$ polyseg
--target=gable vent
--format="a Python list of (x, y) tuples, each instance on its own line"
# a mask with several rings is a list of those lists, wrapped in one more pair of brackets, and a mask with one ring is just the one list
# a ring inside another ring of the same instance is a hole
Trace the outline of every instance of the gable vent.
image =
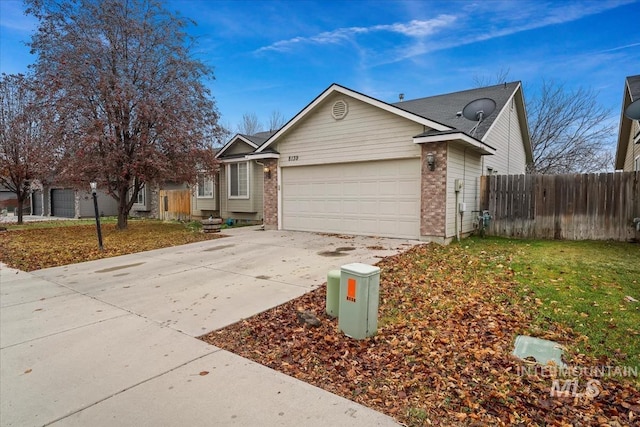
[(338, 100), (333, 104), (331, 112), (332, 116), (335, 120), (340, 120), (347, 116), (348, 110), (348, 104), (343, 100)]

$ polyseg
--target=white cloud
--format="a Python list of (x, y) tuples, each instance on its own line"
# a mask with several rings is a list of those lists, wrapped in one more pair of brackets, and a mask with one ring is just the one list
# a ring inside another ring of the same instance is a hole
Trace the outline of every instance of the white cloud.
[(350, 40), (357, 35), (366, 34), (377, 32), (388, 32), (416, 38), (425, 37), (451, 25), (455, 22), (455, 17), (451, 15), (439, 15), (438, 17), (428, 20), (413, 20), (407, 23), (400, 23), (377, 25), (369, 27), (348, 27), (320, 33), (314, 36), (306, 37), (296, 37), (286, 40), (278, 41), (268, 46), (260, 48), (255, 52), (275, 51), (279, 52), (291, 50), (294, 47), (301, 44), (314, 44), (321, 45), (342, 43)]
[[(571, 3), (545, 4), (535, 8), (529, 4), (517, 2), (500, 3), (502, 7), (495, 10), (489, 8), (477, 9), (469, 8), (465, 10), (466, 15), (459, 15), (456, 20), (459, 24), (455, 37), (447, 36), (440, 38), (416, 40), (410, 47), (404, 47), (393, 54), (386, 55), (384, 60), (376, 65), (393, 63), (429, 53), (489, 40), (522, 32), (570, 22), (630, 3), (637, 0), (622, 0), (611, 2)], [(481, 25), (484, 19), (489, 25)], [(497, 4), (493, 2), (488, 2), (488, 6)], [(621, 48), (632, 47), (636, 44), (632, 44)]]
[(394, 49), (383, 51), (379, 48), (375, 48), (379, 61), (374, 61), (378, 65), (392, 63), (420, 56), (428, 53), (489, 40), (539, 28), (570, 22), (636, 1), (637, 0), (615, 0), (611, 1), (544, 3), (534, 2), (495, 2), (469, 3), (463, 8), (453, 13), (443, 13), (432, 19), (424, 20), (417, 19), (406, 22), (376, 25), (368, 27), (346, 27), (305, 37), (301, 36), (275, 42), (270, 45), (259, 48), (255, 53), (294, 51), (297, 47), (307, 45), (328, 45), (356, 41), (358, 36), (368, 34), (385, 32), (408, 37), (408, 43), (398, 44)]
[(22, 0), (0, 0), (0, 26), (7, 30), (11, 30), (24, 33), (30, 32), (36, 29), (37, 25), (37, 21), (34, 17), (25, 15)]

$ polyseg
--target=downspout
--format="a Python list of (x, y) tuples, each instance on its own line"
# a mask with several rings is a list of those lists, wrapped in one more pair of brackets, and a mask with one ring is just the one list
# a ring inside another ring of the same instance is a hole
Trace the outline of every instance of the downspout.
[(458, 220), (459, 216), (459, 192), (457, 188), (455, 190), (455, 208), (458, 212), (456, 212), (455, 217), (456, 240), (458, 243), (460, 240), (460, 234)]
[[(465, 197), (466, 181), (466, 155), (467, 147), (465, 147), (463, 153), (463, 178), (462, 185), (463, 183), (462, 192), (462, 203), (464, 204)], [(460, 209), (460, 205), (458, 203), (458, 209), (460, 216), (460, 225), (458, 235), (458, 241), (460, 241), (460, 237), (462, 232), (463, 224), (464, 210)]]

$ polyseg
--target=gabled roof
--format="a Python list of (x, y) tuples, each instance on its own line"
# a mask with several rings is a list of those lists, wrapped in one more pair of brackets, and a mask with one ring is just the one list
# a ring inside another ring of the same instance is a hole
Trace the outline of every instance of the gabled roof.
[(393, 105), (405, 110), (433, 119), (450, 127), (468, 133), (477, 123), (458, 115), (469, 102), (481, 98), (492, 98), (496, 103), (496, 109), (492, 114), (484, 118), (476, 131), (475, 137), (482, 140), (490, 127), (518, 87), (520, 82), (514, 82), (451, 93), (394, 103)]
[[(225, 156), (222, 154), (232, 146), (239, 141), (243, 142), (253, 148), (252, 152), (253, 152), (266, 142), (269, 138), (269, 137), (275, 133), (275, 131), (262, 131), (264, 132), (259, 132), (253, 135), (242, 134), (238, 133), (232, 138), (220, 149), (216, 155), (216, 158), (225, 157), (237, 157), (240, 155)], [(243, 157), (246, 154), (242, 154)]]
[[(474, 139), (478, 141), (480, 146), (486, 145), (484, 140), (495, 121), (508, 103), (512, 100), (518, 104), (518, 111), (528, 163), (532, 161), (532, 153), (523, 97), (520, 82), (512, 82), (503, 84), (458, 92), (389, 104), (334, 83), (317, 97), (284, 126), (272, 136), (255, 152), (260, 152), (265, 150), (282, 135), (287, 133), (293, 126), (325, 99), (334, 93), (341, 93), (421, 124), (443, 135), (452, 132), (457, 135), (463, 133), (470, 137), (465, 139)], [(492, 98), (496, 103), (496, 110), (481, 122), (475, 134), (471, 135), (470, 131), (477, 124), (457, 115), (469, 102), (482, 97)], [(496, 151), (492, 147), (488, 146), (490, 150)], [(419, 135), (415, 138), (424, 137)]]
[(623, 169), (631, 135), (630, 134), (632, 130), (632, 120), (625, 115), (624, 113), (627, 107), (633, 102), (640, 99), (640, 75), (626, 77), (623, 96), (617, 147), (615, 161), (615, 170)]
[[(523, 139), (528, 162), (532, 161), (532, 152), (524, 103), (521, 87), (521, 83), (517, 81), (440, 95), (394, 103), (393, 105), (398, 107), (435, 120), (484, 142), (490, 130), (504, 109), (511, 100), (517, 104)], [(478, 125), (474, 135), (471, 131), (477, 123), (467, 119), (460, 114), (467, 104), (479, 98), (490, 98), (496, 102), (496, 110), (488, 116)]]
[(399, 108), (395, 106), (334, 83), (325, 90), (273, 135), (255, 152), (263, 152), (275, 141), (280, 137), (285, 134), (318, 105), (328, 97), (335, 93), (340, 93), (374, 106), (414, 121), (430, 128), (438, 130), (450, 130), (450, 127), (415, 113)]

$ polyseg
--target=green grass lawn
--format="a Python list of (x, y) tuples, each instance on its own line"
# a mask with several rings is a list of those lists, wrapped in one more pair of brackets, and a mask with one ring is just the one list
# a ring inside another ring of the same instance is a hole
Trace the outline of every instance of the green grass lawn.
[(620, 367), (635, 367), (640, 372), (640, 303), (629, 299), (640, 300), (640, 245), (620, 242), (529, 241), (494, 238), (480, 239), (473, 238), (461, 242), (470, 252), (478, 254), (483, 251), (493, 254), (496, 263), (501, 263), (513, 270), (515, 279), (520, 285), (519, 293), (525, 298), (532, 298), (537, 308), (533, 328), (544, 328), (551, 322), (558, 322), (589, 338), (578, 343), (575, 351), (599, 358), (604, 365), (614, 365)]

